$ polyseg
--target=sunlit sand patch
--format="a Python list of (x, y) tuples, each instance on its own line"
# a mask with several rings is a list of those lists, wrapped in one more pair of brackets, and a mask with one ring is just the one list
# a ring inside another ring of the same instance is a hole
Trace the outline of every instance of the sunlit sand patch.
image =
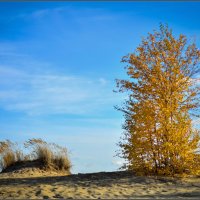
[(51, 172), (47, 173), (43, 177), (40, 173), (38, 177), (34, 176), (30, 177), (25, 174), (15, 174), (16, 178), (12, 173), (0, 174), (0, 197), (10, 199), (49, 199), (76, 198), (81, 198), (85, 199), (90, 198), (99, 198), (106, 199), (111, 198), (115, 199), (126, 198), (166, 198), (174, 197), (175, 198), (179, 197), (183, 198), (190, 197), (200, 197), (200, 177), (183, 178), (183, 179), (176, 178), (154, 177), (139, 177), (129, 172), (122, 172), (111, 172), (103, 173), (105, 172), (91, 174), (63, 175), (52, 176)]

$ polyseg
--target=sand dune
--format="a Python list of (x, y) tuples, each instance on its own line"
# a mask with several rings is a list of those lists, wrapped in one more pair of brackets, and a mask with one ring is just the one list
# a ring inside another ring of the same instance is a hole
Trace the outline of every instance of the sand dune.
[(16, 175), (16, 177), (12, 176), (8, 173), (4, 173), (0, 174), (0, 198), (19, 199), (24, 199), (67, 198), (80, 199), (95, 198), (104, 198), (108, 199), (113, 198), (153, 198), (175, 198), (182, 197), (183, 199), (191, 197), (199, 199), (200, 197), (200, 178), (195, 177), (179, 179), (177, 178), (153, 177), (139, 177), (130, 172), (105, 172), (86, 174), (80, 174), (64, 176), (50, 176), (34, 177), (36, 176), (29, 177), (25, 174)]

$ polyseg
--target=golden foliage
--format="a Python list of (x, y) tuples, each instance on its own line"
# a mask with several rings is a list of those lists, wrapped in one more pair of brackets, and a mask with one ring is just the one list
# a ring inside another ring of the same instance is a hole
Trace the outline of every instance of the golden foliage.
[(194, 174), (200, 170), (200, 161), (198, 151), (200, 139), (199, 131), (194, 129), (192, 125), (191, 115), (197, 116), (199, 105), (199, 95), (200, 89), (196, 81), (196, 75), (200, 70), (199, 66), (200, 56), (200, 52), (194, 44), (189, 44), (185, 36), (181, 35), (176, 39), (173, 35), (171, 30), (166, 26), (160, 25), (160, 31), (149, 34), (147, 38), (142, 41), (141, 45), (137, 48), (135, 52), (124, 57), (122, 61), (129, 64), (126, 68), (129, 80), (117, 80), (117, 86), (120, 92), (129, 92), (129, 99), (125, 101), (123, 106), (117, 109), (124, 113), (125, 119), (124, 127), (125, 131), (125, 136), (119, 144), (122, 149), (122, 157), (127, 159), (128, 163), (126, 167), (137, 172), (139, 174), (162, 174), (169, 175), (189, 173)]

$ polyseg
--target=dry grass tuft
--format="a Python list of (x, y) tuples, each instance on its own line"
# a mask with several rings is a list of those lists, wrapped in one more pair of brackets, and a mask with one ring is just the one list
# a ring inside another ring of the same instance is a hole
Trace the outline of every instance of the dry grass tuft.
[(60, 147), (60, 146), (53, 143), (48, 144), (46, 143), (42, 143), (35, 145), (35, 152), (34, 150), (35, 156), (35, 160), (40, 160), (43, 164), (46, 169), (53, 169), (57, 170), (66, 171), (69, 173), (70, 173), (71, 163), (68, 157), (66, 148)]
[(12, 145), (15, 144), (7, 140), (7, 141), (0, 142), (0, 161), (1, 169), (4, 170), (10, 166), (13, 165), (18, 162), (33, 161), (39, 161), (41, 164), (42, 168), (52, 170), (57, 170), (67, 172), (68, 174), (72, 173), (70, 171), (71, 167), (71, 163), (68, 156), (67, 149), (58, 145), (54, 143), (48, 143), (40, 139), (30, 139), (24, 143), (24, 147), (27, 148), (31, 149), (30, 154), (26, 155), (24, 155), (23, 151), (22, 151), (15, 147), (17, 145)]
[(52, 161), (53, 157), (53, 153), (52, 152), (47, 146), (43, 146), (39, 145), (36, 150), (36, 160), (40, 160), (44, 165), (44, 166), (48, 168), (49, 167), (51, 166)]
[(8, 151), (4, 154), (2, 158), (3, 162), (3, 169), (5, 169), (12, 165), (16, 163), (16, 159), (15, 152), (14, 152), (11, 150)]
[(56, 156), (53, 161), (54, 167), (58, 170), (66, 171), (70, 172), (71, 164), (71, 163), (67, 157), (62, 155), (58, 156)]

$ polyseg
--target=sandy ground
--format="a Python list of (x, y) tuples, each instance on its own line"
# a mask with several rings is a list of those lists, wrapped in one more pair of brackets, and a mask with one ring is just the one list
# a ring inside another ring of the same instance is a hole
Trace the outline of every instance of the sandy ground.
[(187, 178), (181, 179), (158, 177), (139, 177), (129, 172), (99, 172), (101, 173), (71, 175), (65, 176), (54, 176), (57, 174), (46, 174), (46, 176), (40, 177), (35, 177), (40, 174), (35, 173), (27, 175), (21, 174), (12, 174), (6, 173), (0, 174), (0, 198), (2, 199), (6, 198), (13, 199), (31, 199), (62, 198), (85, 199), (92, 198), (98, 199), (103, 198), (107, 199), (148, 198), (165, 198), (200, 199), (200, 177)]

